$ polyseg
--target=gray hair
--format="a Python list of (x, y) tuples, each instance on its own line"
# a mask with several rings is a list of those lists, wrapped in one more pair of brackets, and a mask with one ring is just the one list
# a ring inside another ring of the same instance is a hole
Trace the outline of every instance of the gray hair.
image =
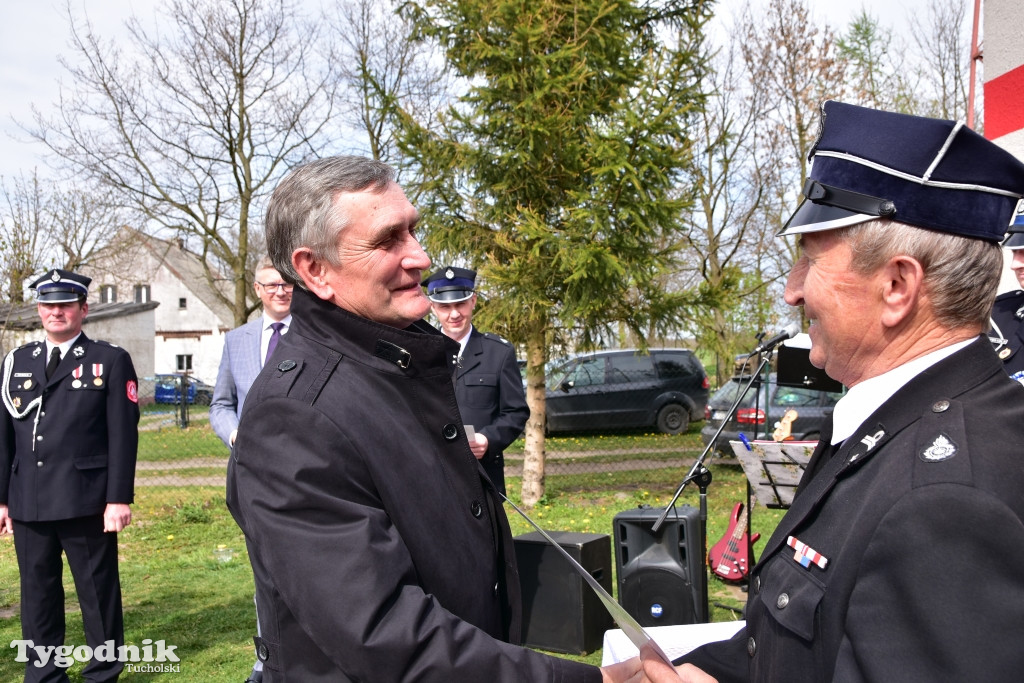
[(386, 164), (369, 158), (354, 156), (337, 156), (317, 160), (293, 169), (278, 185), (271, 196), (266, 215), (265, 230), (268, 252), (275, 267), (285, 281), (304, 287), (303, 281), (292, 265), (292, 254), (297, 248), (305, 247), (310, 249), (314, 258), (339, 266), (338, 240), (340, 233), (348, 225), (348, 218), (333, 202), (337, 194), (369, 190), (376, 193), (383, 193), (396, 176), (394, 170)]
[(920, 263), (924, 272), (924, 282), (937, 322), (950, 329), (967, 327), (982, 330), (987, 328), (1003, 265), (1003, 257), (999, 243), (924, 229), (890, 220), (876, 220), (842, 229), (839, 235), (852, 249), (851, 268), (861, 274), (873, 273), (896, 254), (910, 256)]
[(277, 270), (276, 266), (269, 256), (264, 255), (258, 261), (253, 273), (256, 274), (265, 269), (272, 269)]

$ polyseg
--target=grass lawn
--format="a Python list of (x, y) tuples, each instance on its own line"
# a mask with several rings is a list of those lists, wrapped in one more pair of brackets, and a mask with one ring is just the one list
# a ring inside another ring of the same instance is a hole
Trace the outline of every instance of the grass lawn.
[[(123, 674), (122, 680), (185, 683), (241, 683), (251, 667), (254, 623), (253, 586), (242, 535), (225, 508), (223, 485), (175, 485), (137, 486), (132, 525), (120, 534), (120, 559), (127, 642), (141, 647), (144, 639), (164, 640), (181, 659), (179, 672)], [(616, 513), (641, 505), (664, 506), (689, 468), (677, 462), (700, 454), (699, 425), (695, 425), (683, 436), (639, 435), (612, 437), (567, 437), (549, 440), (549, 457), (582, 455), (592, 470), (547, 477), (546, 497), (530, 513), (545, 530), (612, 534), (612, 520)], [(222, 474), (226, 449), (208, 427), (203, 410), (194, 409), (189, 429), (174, 427), (173, 416), (148, 410), (143, 421), (149, 427), (140, 432), (140, 480), (169, 475)], [(708, 492), (708, 542), (710, 546), (726, 532), (732, 507), (746, 496), (745, 480), (739, 466), (711, 461), (713, 480)], [(18, 573), (12, 538), (0, 536), (0, 643), (20, 639)], [(712, 621), (733, 620), (744, 596), (715, 578), (708, 582)], [(69, 572), (65, 570), (68, 644), (84, 644), (76, 593)], [(658, 469), (601, 471), (605, 463), (636, 459), (666, 458), (666, 466)], [(0, 681), (20, 681), (24, 665), (15, 661), (14, 648), (0, 653)], [(780, 511), (755, 508), (751, 525), (766, 538), (782, 516)], [(514, 536), (534, 530), (511, 509), (507, 510)], [(698, 507), (698, 490), (689, 486), (678, 503)], [(508, 479), (510, 498), (518, 504), (519, 478)], [(218, 548), (235, 552), (231, 560), (222, 562), (214, 555)], [(599, 651), (571, 659), (600, 663)], [(71, 681), (82, 681), (79, 663), (69, 671)], [(142, 462), (153, 469), (142, 471)]]

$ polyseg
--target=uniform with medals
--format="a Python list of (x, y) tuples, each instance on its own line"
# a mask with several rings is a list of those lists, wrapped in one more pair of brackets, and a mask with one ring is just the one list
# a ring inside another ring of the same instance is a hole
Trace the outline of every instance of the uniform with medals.
[[(1024, 288), (1000, 294), (995, 300), (991, 316), (992, 325), (989, 335), (999, 357), (1003, 362), (1004, 368), (1013, 379), (1024, 382)], [(1007, 237), (1002, 244), (1004, 248), (1010, 250), (1013, 256), (1011, 266), (1019, 281), (1024, 277), (1024, 201), (1018, 205), (1014, 220), (1009, 227)]]
[[(104, 532), (104, 513), (108, 505), (133, 503), (139, 415), (136, 374), (129, 353), (117, 346), (73, 333), (61, 344), (36, 341), (10, 352), (3, 363), (2, 396), (5, 410), (0, 423), (0, 501), (12, 521), (21, 579), (23, 637), (40, 646), (64, 644), (64, 600), (61, 553), (66, 555), (77, 586), (93, 585), (94, 590), (78, 590), (87, 644), (94, 649), (110, 639), (116, 648), (124, 642), (117, 554), (117, 533)], [(42, 314), (48, 304), (79, 305), (77, 329), (88, 310), (86, 300), (90, 278), (56, 268), (33, 284)], [(26, 681), (67, 681), (66, 673), (49, 662), (38, 668), (32, 650), (26, 668)], [(92, 661), (84, 669), (85, 680), (116, 680), (123, 663)], [(55, 358), (48, 347), (62, 352)]]
[[(793, 500), (751, 571), (745, 624), (732, 639), (702, 646), (677, 660), (697, 666), (721, 682), (838, 681), (1017, 681), (1024, 669), (1024, 574), (1024, 472), (1020, 453), (1024, 438), (1024, 388), (1007, 377), (983, 330), (982, 310), (974, 300), (954, 315), (947, 309), (973, 285), (980, 299), (995, 288), (999, 270), (995, 256), (1016, 200), (1024, 193), (1024, 164), (961, 124), (826, 102), (803, 202), (780, 234), (799, 237), (804, 252), (786, 282), (787, 304), (804, 306), (811, 323), (812, 356), (851, 388), (835, 408)], [(856, 248), (875, 249), (891, 229), (896, 246), (859, 272), (854, 263)], [(959, 268), (978, 266), (974, 276), (959, 280), (948, 264), (924, 263), (914, 254), (942, 252)], [(989, 245), (970, 244), (976, 263), (956, 252), (977, 239)], [(842, 317), (854, 307), (869, 312), (854, 320)], [(944, 295), (928, 288), (935, 281), (950, 288)]]

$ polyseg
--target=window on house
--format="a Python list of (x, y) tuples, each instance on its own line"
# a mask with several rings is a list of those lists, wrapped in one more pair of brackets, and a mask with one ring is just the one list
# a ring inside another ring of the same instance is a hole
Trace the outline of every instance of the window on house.
[(179, 299), (179, 309), (183, 310), (188, 308), (187, 307), (187, 298), (183, 297)]
[(150, 301), (150, 286), (147, 284), (137, 284), (134, 288), (134, 299), (135, 303), (146, 303)]
[(117, 299), (116, 294), (117, 294), (115, 285), (106, 284), (100, 286), (99, 296), (100, 294), (100, 303), (114, 303)]
[(176, 356), (176, 364), (178, 372), (192, 371), (192, 354), (180, 354)]

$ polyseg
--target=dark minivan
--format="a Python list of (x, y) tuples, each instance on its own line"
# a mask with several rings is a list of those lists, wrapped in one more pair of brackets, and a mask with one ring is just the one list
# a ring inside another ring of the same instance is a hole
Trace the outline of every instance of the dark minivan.
[(656, 427), (661, 433), (676, 434), (686, 431), (691, 420), (702, 420), (708, 398), (709, 383), (705, 370), (692, 351), (684, 349), (652, 349), (646, 353), (632, 349), (588, 353), (575, 356), (552, 371), (546, 396), (547, 431), (551, 433)]

